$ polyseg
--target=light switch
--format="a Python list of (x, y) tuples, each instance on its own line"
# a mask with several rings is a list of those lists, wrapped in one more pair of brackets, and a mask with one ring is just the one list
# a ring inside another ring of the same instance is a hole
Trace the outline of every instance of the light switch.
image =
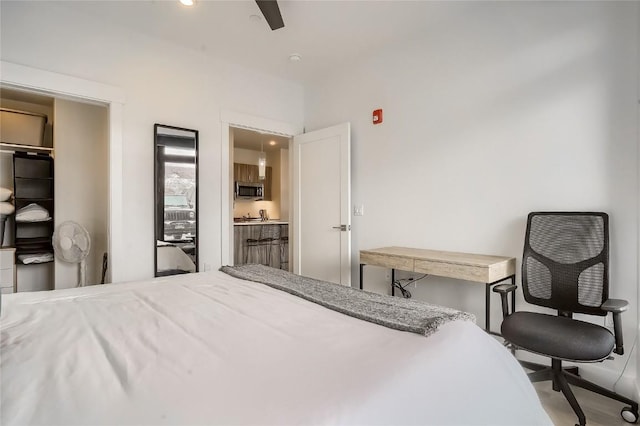
[(360, 204), (361, 205), (354, 205), (354, 216), (363, 216), (364, 214), (364, 205)]

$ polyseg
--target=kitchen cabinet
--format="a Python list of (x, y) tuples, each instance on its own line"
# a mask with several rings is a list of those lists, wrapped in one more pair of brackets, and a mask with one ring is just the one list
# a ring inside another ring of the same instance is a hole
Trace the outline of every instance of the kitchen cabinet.
[(264, 200), (267, 201), (272, 201), (272, 167), (267, 166), (265, 171), (264, 188)]
[(258, 169), (257, 165), (251, 165), (238, 163), (234, 163), (234, 180), (242, 182), (258, 182)]
[(272, 201), (272, 179), (273, 171), (271, 166), (267, 166), (265, 172), (265, 178), (262, 182), (259, 178), (258, 166), (254, 165), (238, 163), (234, 163), (234, 181), (256, 183), (264, 183), (264, 201)]
[(288, 270), (288, 224), (284, 223), (275, 223), (254, 222), (256, 223), (236, 224), (234, 227), (234, 265), (239, 265), (251, 263), (257, 263), (269, 266), (275, 268)]

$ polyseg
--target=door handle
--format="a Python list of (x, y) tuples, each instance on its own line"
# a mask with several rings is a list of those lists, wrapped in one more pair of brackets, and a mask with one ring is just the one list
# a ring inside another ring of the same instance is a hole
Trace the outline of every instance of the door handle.
[(337, 229), (341, 231), (344, 231), (351, 230), (351, 226), (349, 225), (341, 225), (339, 226), (335, 226), (331, 228), (333, 229)]

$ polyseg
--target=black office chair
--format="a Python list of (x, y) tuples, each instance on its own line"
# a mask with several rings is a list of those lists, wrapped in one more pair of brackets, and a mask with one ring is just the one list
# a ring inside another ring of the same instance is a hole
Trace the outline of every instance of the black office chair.
[[(622, 409), (621, 415), (628, 423), (636, 423), (638, 419), (638, 403), (621, 395), (587, 381), (578, 376), (577, 368), (563, 368), (562, 361), (579, 362), (600, 362), (610, 358), (611, 352), (623, 355), (623, 344), (620, 314), (627, 309), (628, 301), (609, 299), (608, 270), (609, 266), (608, 215), (603, 213), (557, 212), (535, 212), (528, 215), (522, 266), (522, 283), (525, 300), (529, 303), (557, 310), (557, 315), (522, 311), (509, 313), (507, 295), (517, 287), (510, 284), (497, 285), (493, 290), (501, 294), (504, 318), (501, 328), (502, 335), (514, 350), (521, 349), (551, 358), (551, 367), (520, 361), (523, 366), (534, 371), (528, 375), (532, 382), (553, 380), (553, 390), (562, 392), (578, 417), (580, 426), (586, 425), (585, 416), (568, 384), (580, 387), (630, 405)], [(588, 322), (571, 319), (574, 313), (606, 316), (610, 311), (613, 315), (614, 334), (604, 327)]]

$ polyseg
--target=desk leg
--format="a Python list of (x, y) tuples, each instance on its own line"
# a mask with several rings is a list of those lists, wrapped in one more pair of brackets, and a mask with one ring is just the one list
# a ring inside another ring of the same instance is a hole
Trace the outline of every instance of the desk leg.
[(395, 270), (393, 267), (391, 270), (391, 295), (394, 296), (395, 296)]
[(490, 333), (490, 303), (491, 283), (486, 283), (485, 294), (485, 331), (489, 333)]
[[(515, 312), (516, 304), (516, 291), (514, 290), (511, 294), (512, 303), (511, 306), (511, 313), (513, 313)], [(514, 285), (516, 284), (515, 277), (515, 275), (512, 275), (511, 278), (511, 284)]]
[(360, 269), (359, 282), (359, 286), (360, 290), (363, 290), (363, 277), (364, 265), (366, 264), (360, 263)]

